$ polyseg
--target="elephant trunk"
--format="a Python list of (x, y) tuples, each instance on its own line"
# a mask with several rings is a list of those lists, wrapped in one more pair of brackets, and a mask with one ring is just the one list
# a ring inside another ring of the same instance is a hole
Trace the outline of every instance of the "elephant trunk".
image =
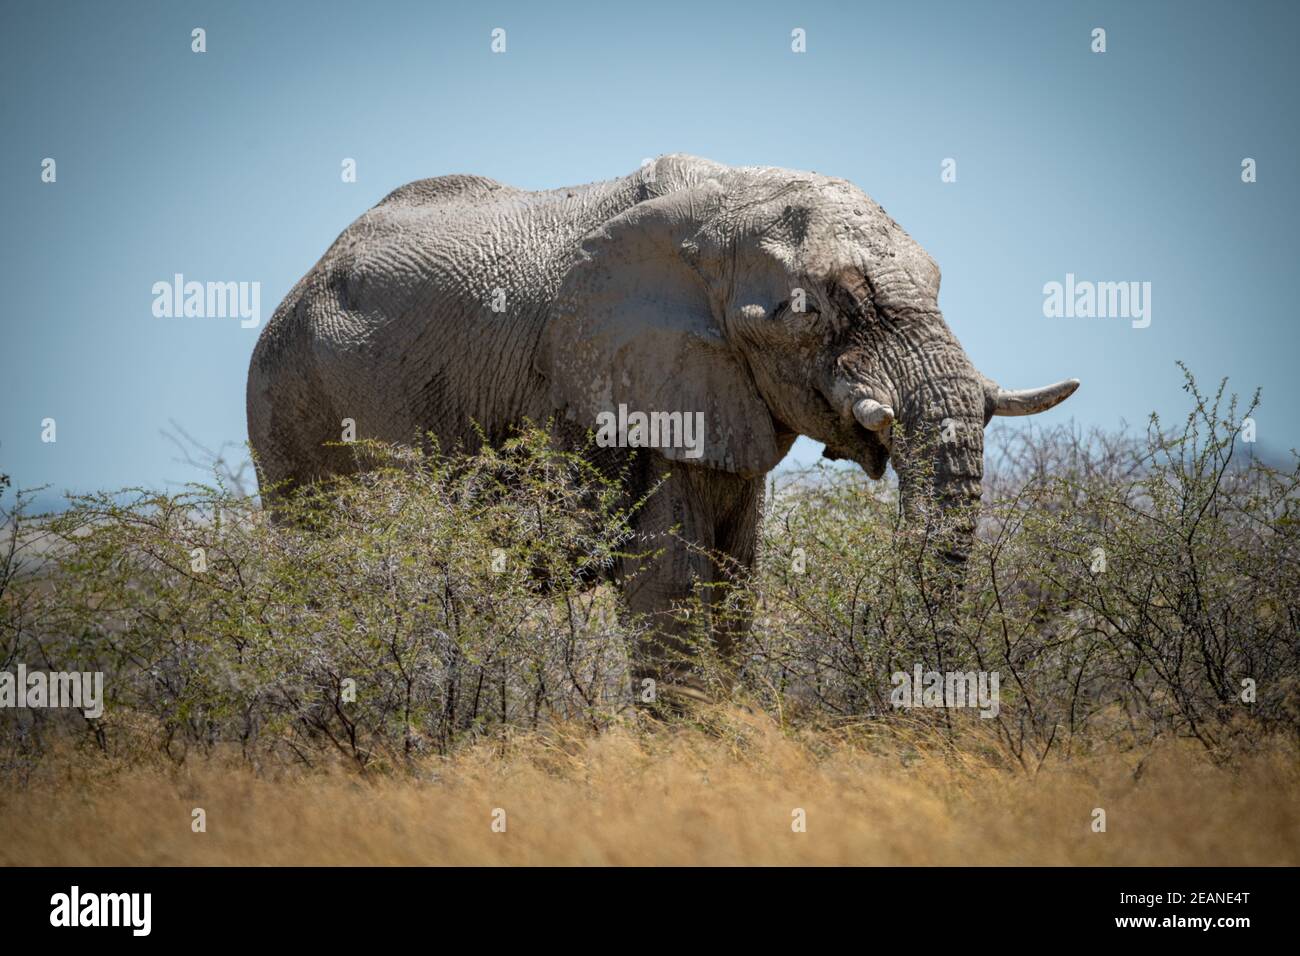
[(984, 381), (945, 326), (939, 325), (910, 352), (912, 375), (900, 376), (905, 383), (898, 386), (899, 423), (892, 451), (903, 515), (909, 529), (924, 535), (926, 546), (952, 565), (963, 565), (972, 551), (983, 479), (985, 404)]
[[(916, 440), (896, 449), (895, 469), (898, 475), (902, 515), (909, 531), (923, 535), (926, 546), (950, 564), (963, 565), (971, 553), (981, 492), (982, 464), (982, 441), (960, 441), (952, 437), (945, 442), (940, 438), (932, 454), (918, 454)], [(951, 421), (942, 427), (950, 429), (954, 427)]]
[[(1010, 391), (1000, 388), (977, 370), (932, 303), (922, 302), (901, 313), (903, 317), (870, 325), (858, 343), (837, 358), (833, 405), (872, 438), (863, 447), (885, 449), (898, 477), (902, 514), (909, 532), (924, 536), (927, 548), (958, 567), (968, 559), (974, 543), (983, 476), (984, 428), (990, 414), (1029, 414), (1063, 401), (1078, 383), (1071, 380), (1040, 389)], [(881, 464), (864, 452), (862, 459), (868, 464)]]

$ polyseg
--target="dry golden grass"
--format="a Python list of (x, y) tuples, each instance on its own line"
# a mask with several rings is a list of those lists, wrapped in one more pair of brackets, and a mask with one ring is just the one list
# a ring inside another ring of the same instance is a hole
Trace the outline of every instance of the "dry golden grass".
[[(190, 763), (182, 770), (113, 769), (54, 761), (22, 788), (8, 787), (0, 797), (0, 863), (62, 865), (405, 864), (817, 864), (1264, 865), (1300, 863), (1300, 765), (1292, 748), (1279, 743), (1222, 769), (1191, 745), (1048, 759), (1036, 773), (1013, 767), (984, 740), (953, 748), (933, 734), (864, 728), (837, 732), (783, 732), (770, 718), (730, 711), (716, 714), (703, 726), (587, 732), (564, 728), (480, 745), (426, 766), (421, 774), (362, 778), (342, 771), (261, 775), (212, 762)], [(1090, 831), (1094, 807), (1107, 811), (1107, 833)], [(206, 810), (207, 832), (191, 832), (191, 810)], [(806, 810), (807, 832), (792, 832), (793, 809)], [(506, 810), (506, 833), (491, 830), (495, 808)]]

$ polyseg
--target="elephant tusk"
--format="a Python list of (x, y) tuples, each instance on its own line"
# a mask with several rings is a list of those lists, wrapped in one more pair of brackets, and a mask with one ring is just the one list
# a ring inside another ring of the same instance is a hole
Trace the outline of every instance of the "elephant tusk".
[(894, 410), (890, 407), (870, 398), (863, 398), (853, 405), (852, 409), (855, 419), (866, 429), (877, 432), (888, 431), (894, 420)]
[(987, 396), (992, 415), (1011, 416), (1020, 416), (1034, 414), (1048, 410), (1068, 398), (1078, 387), (1080, 383), (1078, 379), (1070, 379), (1036, 389), (1006, 390), (990, 381)]

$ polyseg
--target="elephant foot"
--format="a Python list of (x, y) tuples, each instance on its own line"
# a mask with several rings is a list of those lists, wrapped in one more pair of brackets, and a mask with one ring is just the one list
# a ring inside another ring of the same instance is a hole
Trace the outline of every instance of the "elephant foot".
[[(653, 678), (653, 692), (649, 694), (641, 693), (635, 698), (638, 708), (651, 714), (661, 714), (667, 716), (685, 716), (699, 708), (715, 705), (718, 701), (708, 691), (702, 681), (689, 675), (677, 674), (662, 680)], [(638, 683), (644, 685), (644, 679)]]
[(662, 701), (670, 706), (684, 710), (688, 710), (696, 706), (712, 705), (716, 702), (712, 695), (701, 687), (683, 683), (675, 683), (660, 686), (659, 694)]

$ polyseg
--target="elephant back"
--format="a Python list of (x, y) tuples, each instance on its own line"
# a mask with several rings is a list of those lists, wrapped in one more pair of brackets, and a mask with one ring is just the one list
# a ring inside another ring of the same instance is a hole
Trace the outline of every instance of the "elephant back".
[(395, 189), (382, 199), (376, 206), (401, 205), (415, 206), (455, 199), (483, 199), (498, 194), (518, 193), (522, 191), (486, 177), (469, 174), (451, 174), (413, 181)]

